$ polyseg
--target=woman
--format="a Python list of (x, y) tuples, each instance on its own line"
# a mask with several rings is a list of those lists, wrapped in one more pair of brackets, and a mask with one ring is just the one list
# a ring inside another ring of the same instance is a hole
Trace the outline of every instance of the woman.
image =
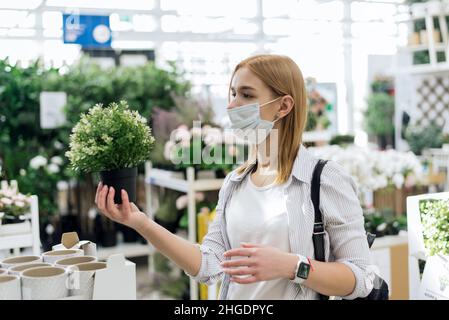
[(317, 161), (302, 144), (302, 134), (306, 124), (307, 108), (305, 84), (299, 67), (289, 57), (274, 55), (258, 55), (239, 62), (231, 78), (230, 91), (232, 98), (227, 109), (233, 128), (246, 137), (252, 136), (255, 147), (247, 162), (227, 175), (220, 191), (216, 217), (201, 245), (191, 243), (171, 233), (150, 219), (129, 201), (125, 191), (121, 190), (123, 204), (118, 206), (113, 203), (115, 189), (99, 184), (95, 200), (101, 212), (113, 220), (135, 229), (157, 249), (197, 281), (210, 284), (222, 279), (220, 299), (318, 299), (319, 294), (342, 297), (348, 299), (367, 296), (373, 287), (374, 273), (371, 268), (362, 212), (356, 193), (356, 187), (350, 176), (336, 163), (330, 162), (324, 167), (321, 178), (320, 206), (325, 226), (325, 242), (326, 262), (315, 261), (312, 238), (314, 219), (313, 203), (310, 199), (310, 185), (313, 171)]

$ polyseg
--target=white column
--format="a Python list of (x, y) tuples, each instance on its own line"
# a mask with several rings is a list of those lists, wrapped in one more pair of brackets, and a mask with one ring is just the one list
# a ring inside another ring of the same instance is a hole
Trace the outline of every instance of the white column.
[(345, 0), (343, 2), (344, 6), (343, 27), (343, 48), (344, 66), (344, 70), (345, 88), (346, 86), (345, 94), (346, 106), (339, 106), (341, 113), (343, 110), (343, 115), (346, 115), (347, 121), (346, 128), (338, 128), (342, 133), (347, 132), (353, 132), (354, 128), (354, 100), (353, 96), (352, 57), (352, 36), (351, 32), (352, 22), (351, 5), (351, 1)]

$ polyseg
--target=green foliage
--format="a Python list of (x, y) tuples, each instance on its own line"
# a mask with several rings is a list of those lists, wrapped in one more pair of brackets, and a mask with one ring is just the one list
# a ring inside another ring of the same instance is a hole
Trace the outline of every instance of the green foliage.
[(81, 116), (81, 119), (73, 129), (70, 139), (70, 150), (65, 154), (69, 159), (74, 170), (88, 172), (96, 172), (135, 167), (141, 163), (149, 159), (151, 149), (154, 139), (151, 134), (151, 129), (146, 123), (146, 119), (139, 115), (138, 111), (131, 111), (126, 101), (122, 101), (118, 104), (112, 102), (108, 107), (104, 108), (100, 103), (91, 108), (88, 113)]
[(176, 279), (169, 279), (165, 281), (161, 284), (160, 289), (162, 293), (175, 299), (179, 300), (183, 298), (184, 297), (184, 293), (188, 290), (190, 282), (189, 277), (183, 273), (182, 273), (180, 277)]
[(423, 150), (427, 148), (440, 148), (443, 143), (443, 135), (441, 127), (432, 122), (429, 126), (423, 127), (411, 126), (407, 128), (405, 134), (405, 138), (409, 145), (411, 150), (417, 155), (421, 155)]
[[(66, 180), (73, 177), (84, 180), (85, 176), (68, 169), (68, 161), (65, 161), (59, 173), (54, 173), (50, 175), (40, 174), (38, 183), (34, 185), (25, 178), (20, 178), (20, 169), (27, 169), (31, 159), (39, 154), (49, 158), (56, 156), (63, 157), (68, 148), (70, 134), (73, 127), (90, 107), (100, 102), (106, 105), (115, 101), (125, 100), (146, 118), (151, 120), (150, 116), (154, 107), (169, 110), (175, 105), (172, 95), (187, 97), (191, 84), (183, 79), (183, 74), (177, 71), (173, 63), (166, 69), (157, 68), (152, 62), (140, 67), (118, 67), (103, 69), (87, 58), (82, 58), (78, 63), (60, 70), (54, 68), (46, 69), (39, 60), (25, 68), (10, 64), (8, 60), (0, 60), (0, 178), (8, 180), (19, 180), (19, 189), (38, 195), (41, 214), (56, 212), (56, 198), (47, 191), (54, 186), (54, 180)], [(66, 108), (67, 124), (57, 129), (41, 129), (40, 124), (39, 96), (42, 91), (63, 91), (67, 93), (67, 104)]]
[(449, 200), (422, 200), (419, 204), (421, 220), (423, 227), (424, 244), (430, 255), (440, 254), (445, 255), (449, 254)]
[(353, 144), (355, 139), (354, 135), (337, 135), (333, 137), (332, 138), (329, 143), (331, 144), (329, 145), (337, 145), (344, 146)]
[(55, 79), (59, 77), (57, 69), (44, 70), (38, 60), (26, 68), (22, 68), (16, 65), (12, 65), (6, 60), (0, 60), (0, 160), (2, 164), (3, 175), (5, 179), (11, 180), (17, 178), (21, 168), (26, 168), (30, 159), (36, 155), (43, 152), (51, 155), (58, 154), (54, 143), (60, 140), (61, 133), (56, 130), (44, 130), (40, 128), (39, 101), (40, 92), (46, 90), (51, 90), (55, 82)]
[(150, 62), (143, 66), (135, 67), (117, 67), (104, 70), (95, 63), (87, 59), (81, 59), (79, 63), (72, 66), (62, 79), (62, 90), (69, 93), (67, 111), (69, 124), (73, 126), (79, 119), (79, 115), (86, 112), (92, 106), (99, 102), (107, 105), (115, 101), (125, 100), (144, 117), (149, 119), (154, 107), (166, 110), (171, 109), (176, 104), (172, 96), (186, 96), (191, 88), (191, 84), (183, 79), (183, 75), (176, 70), (174, 63), (169, 64), (168, 70), (157, 68), (154, 63)]
[(36, 167), (29, 165), (24, 169), (21, 170), (21, 175), (17, 178), (21, 192), (38, 195), (39, 209), (41, 216), (51, 216), (57, 213), (58, 207), (56, 200), (57, 198), (57, 184), (61, 178), (61, 174), (59, 171), (53, 170), (51, 166), (57, 166), (58, 170), (61, 170), (56, 163), (50, 163), (49, 167), (47, 165)]
[(376, 210), (372, 212), (364, 212), (365, 224), (365, 230), (379, 237), (383, 236), (392, 235), (396, 235), (402, 230), (407, 230), (407, 220), (406, 215), (396, 217), (391, 210), (382, 210), (380, 211)]
[(429, 64), (430, 62), (429, 50), (424, 50), (422, 51), (418, 51), (413, 53), (413, 63), (414, 65), (425, 64)]
[(171, 223), (178, 221), (179, 213), (176, 207), (176, 200), (179, 196), (179, 192), (170, 190), (166, 190), (166, 192), (161, 196), (160, 205), (155, 213), (155, 217), (160, 220), (164, 222)]
[(389, 135), (393, 134), (394, 130), (394, 125), (393, 121), (394, 113), (394, 97), (391, 96), (385, 93), (373, 93), (368, 100), (368, 107), (365, 113), (365, 127), (368, 133), (376, 136)]

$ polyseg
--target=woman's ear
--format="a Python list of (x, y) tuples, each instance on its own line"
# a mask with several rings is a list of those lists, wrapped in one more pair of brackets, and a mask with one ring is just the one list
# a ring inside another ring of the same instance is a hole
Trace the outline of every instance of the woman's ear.
[(290, 112), (293, 108), (295, 103), (293, 98), (289, 95), (285, 95), (281, 100), (280, 108), (278, 112), (278, 118), (282, 118), (288, 114), (290, 113)]

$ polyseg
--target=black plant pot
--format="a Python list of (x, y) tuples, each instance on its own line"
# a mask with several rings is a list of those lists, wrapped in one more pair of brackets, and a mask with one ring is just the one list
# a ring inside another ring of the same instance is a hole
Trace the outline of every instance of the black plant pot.
[(126, 243), (134, 243), (138, 241), (139, 239), (139, 234), (133, 229), (123, 225), (122, 224), (120, 232), (121, 231), (123, 235), (123, 241)]
[(2, 220), (2, 224), (6, 225), (7, 224), (17, 224), (26, 221), (17, 216), (6, 216), (8, 215), (4, 216)]
[(117, 234), (115, 229), (111, 230), (103, 230), (103, 231), (101, 239), (101, 246), (104, 247), (113, 247), (117, 245)]
[(216, 169), (215, 171), (215, 175), (217, 179), (221, 179), (226, 177), (226, 172), (222, 169)]
[(103, 184), (114, 188), (115, 192), (114, 200), (116, 204), (122, 204), (121, 192), (121, 188), (127, 191), (130, 202), (136, 202), (136, 196), (137, 174), (137, 167), (133, 168), (127, 168), (108, 171), (104, 171), (100, 172), (100, 177)]

